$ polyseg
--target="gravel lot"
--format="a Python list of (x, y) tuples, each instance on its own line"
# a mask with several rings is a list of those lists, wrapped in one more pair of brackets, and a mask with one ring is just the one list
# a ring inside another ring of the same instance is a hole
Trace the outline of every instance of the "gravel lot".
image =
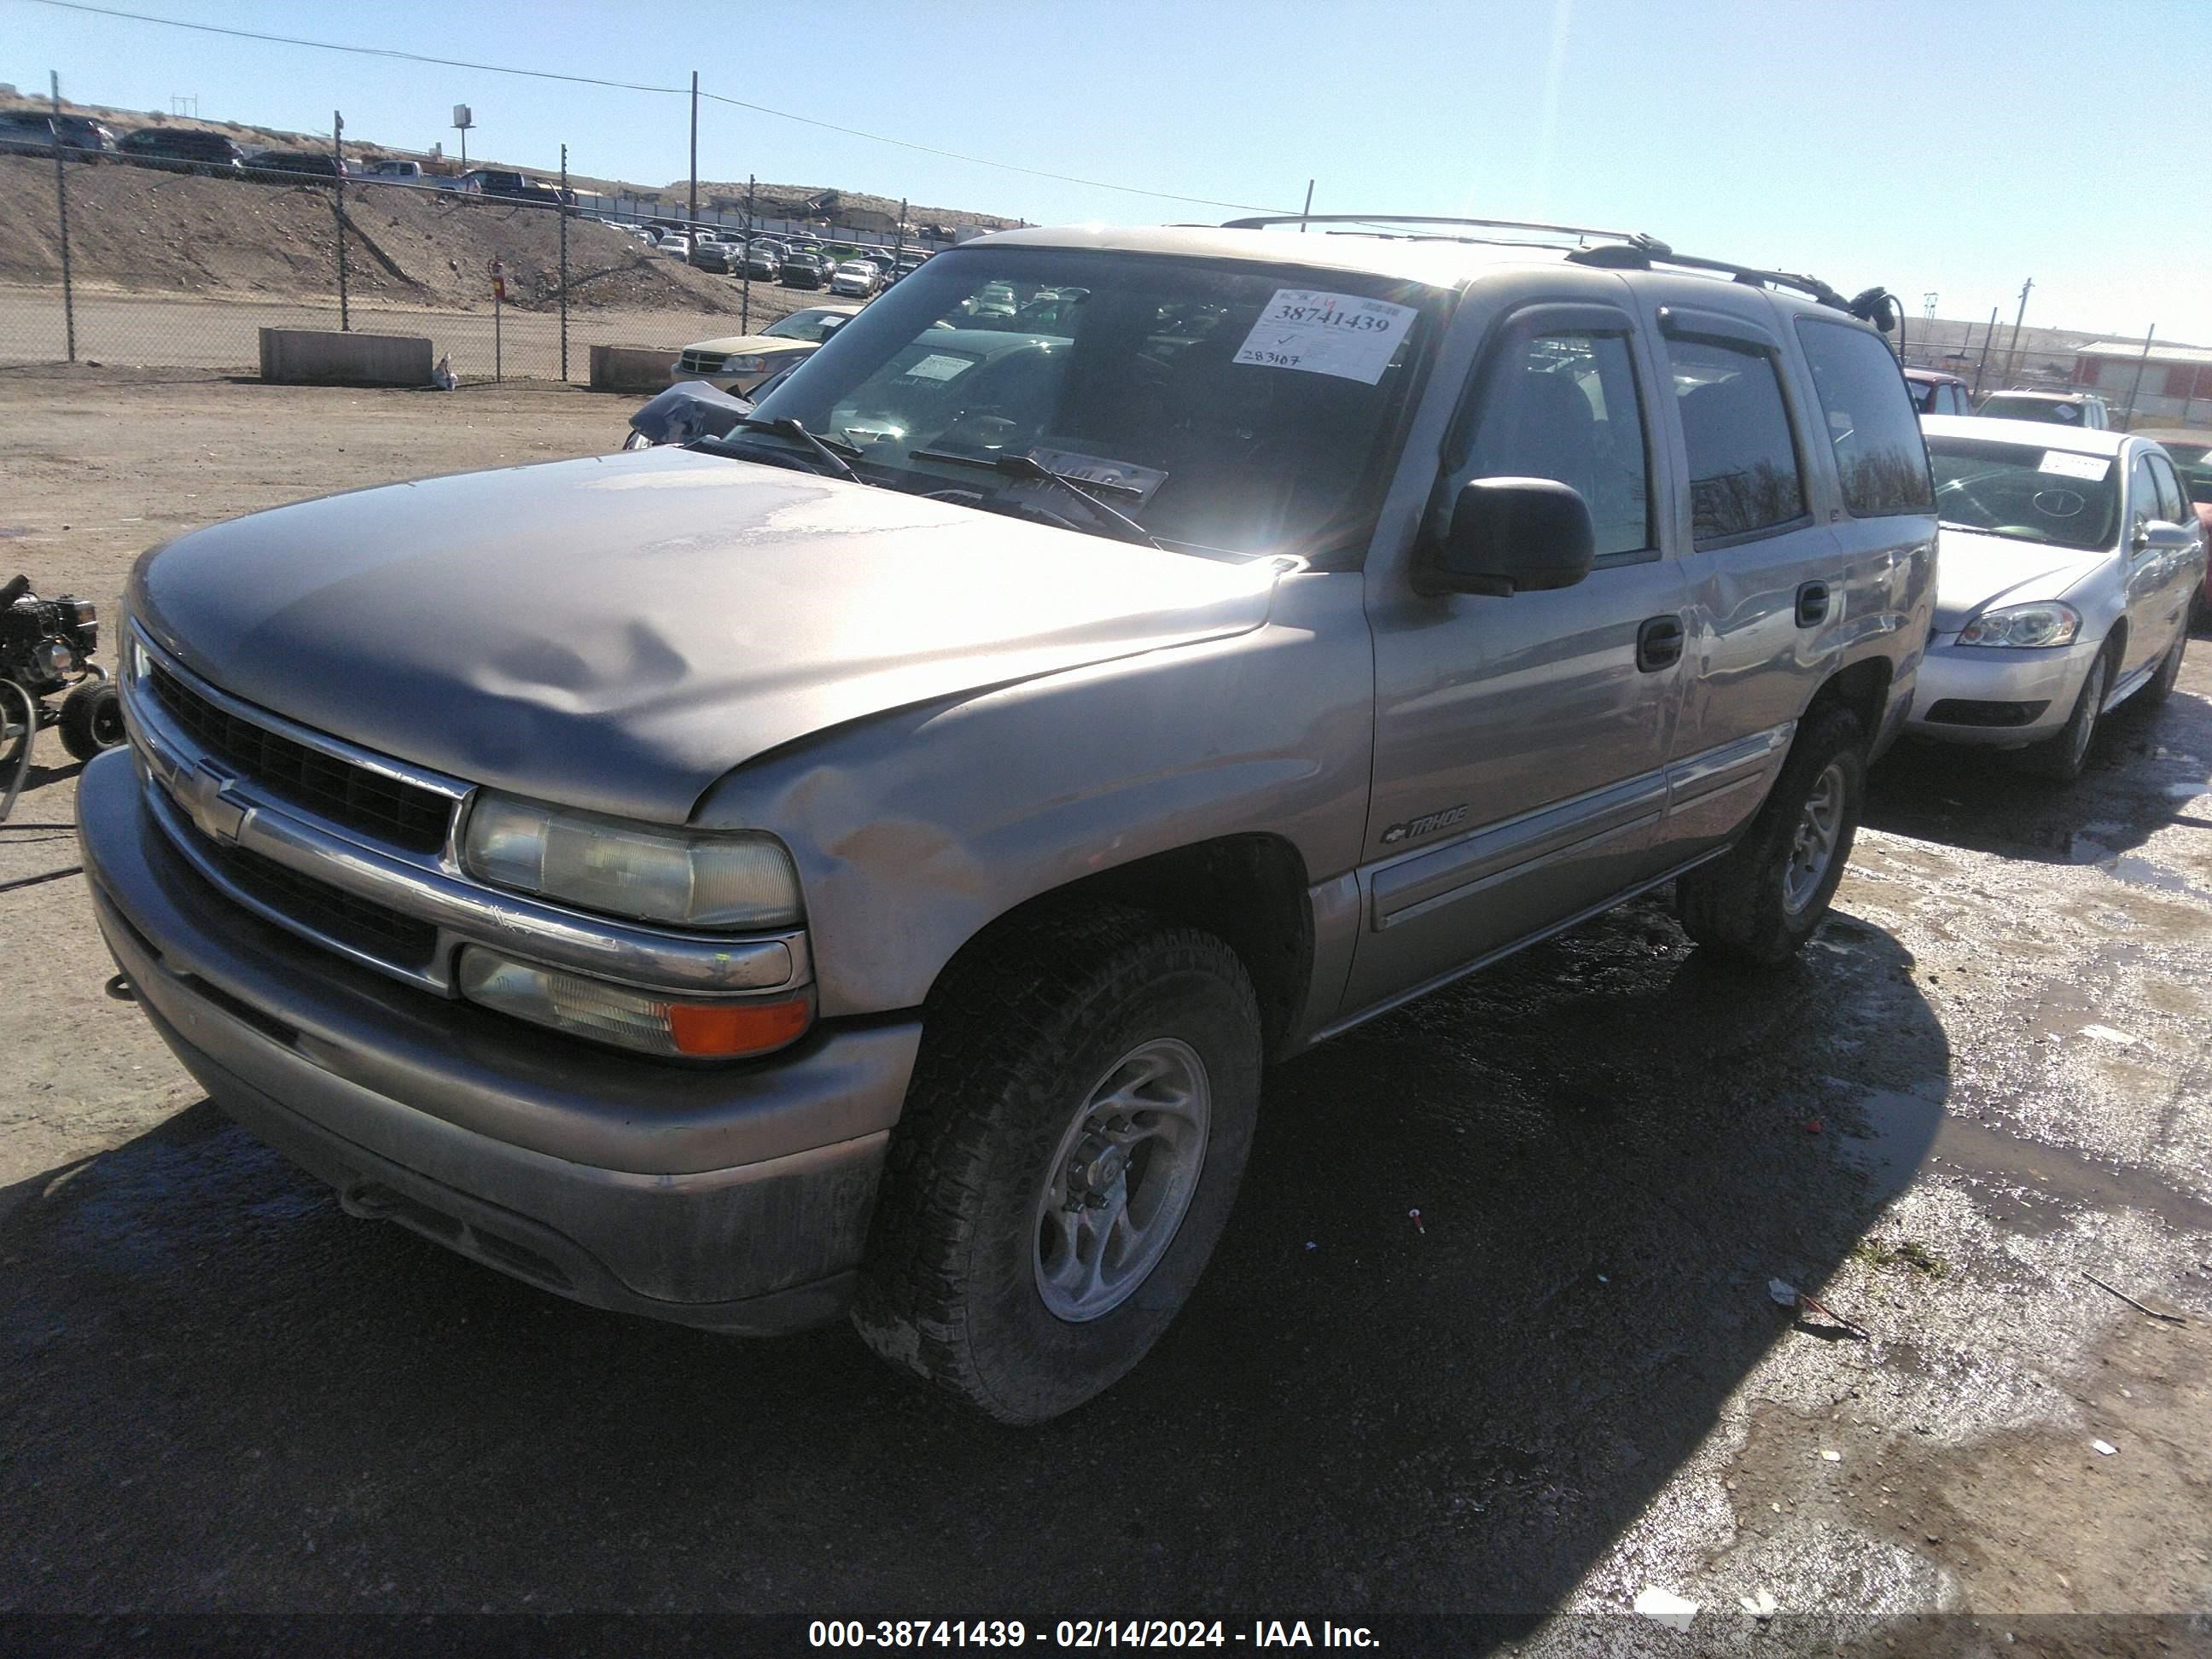
[[(1145, 1366), (1094, 1407), (1033, 1432), (999, 1431), (902, 1385), (842, 1329), (754, 1346), (586, 1310), (477, 1268), (397, 1229), (360, 1222), (205, 1103), (132, 1008), (102, 995), (111, 968), (71, 876), (73, 775), (56, 743), (0, 840), (0, 1612), (189, 1613), (645, 1610), (1054, 1619), (1116, 1615), (1351, 1620), (1437, 1610), (1498, 1616), (1453, 1638), (1459, 1651), (2184, 1652), (2212, 1640), (2212, 644), (2160, 714), (2114, 720), (2079, 787), (2057, 793), (1991, 763), (1917, 750), (1887, 761), (1836, 914), (1796, 967), (1750, 981), (1709, 969), (1652, 898), (1281, 1067), (1231, 1231), (1194, 1304)], [(211, 379), (0, 371), (0, 564), (111, 605), (136, 550), (185, 527), (321, 490), (613, 447), (628, 404), (564, 388), (471, 388), (453, 395), (271, 388)], [(1774, 1304), (1771, 1276), (1812, 1291), (1871, 1340)], [(1686, 1635), (1627, 1612), (1652, 1587), (1700, 1605)]]

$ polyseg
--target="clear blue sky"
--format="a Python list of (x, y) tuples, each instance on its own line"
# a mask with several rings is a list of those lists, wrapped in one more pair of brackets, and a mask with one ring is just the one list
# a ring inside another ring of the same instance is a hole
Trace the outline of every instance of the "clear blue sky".
[[(1008, 0), (994, 4), (762, 4), (728, 0), (387, 1), (338, 6), (279, 0), (117, 0), (125, 9), (323, 40), (677, 87), (696, 68), (708, 90), (982, 158), (1184, 195), (1295, 209), (1314, 176), (1316, 209), (1539, 217), (1654, 232), (1680, 249), (1817, 273), (1846, 291), (1881, 282), (1919, 307), (1932, 289), (1946, 318), (2012, 317), (2022, 278), (2034, 276), (2029, 323), (2212, 342), (2212, 0), (1668, 0), (1308, 4), (1297, 0)], [(341, 107), (350, 135), (420, 148), (443, 138), (453, 103), (474, 106), (471, 155), (550, 167), (565, 139), (578, 172), (662, 183), (685, 173), (685, 100), (242, 41), (0, 0), (0, 79), (31, 90), (58, 69), (66, 97), (161, 110), (173, 94), (197, 95), (202, 115), (321, 131)], [(1022, 175), (707, 103), (701, 115), (701, 176), (826, 185), (1053, 222), (1220, 218), (1221, 210)]]

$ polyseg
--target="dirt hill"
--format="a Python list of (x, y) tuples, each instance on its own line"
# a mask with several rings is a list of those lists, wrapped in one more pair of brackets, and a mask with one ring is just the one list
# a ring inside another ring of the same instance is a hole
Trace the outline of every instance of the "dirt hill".
[[(204, 178), (106, 162), (68, 168), (71, 257), (74, 280), (94, 289), (235, 298), (325, 296), (336, 291), (336, 225), (331, 186)], [(356, 299), (404, 305), (489, 309), (491, 259), (504, 260), (509, 305), (543, 309), (557, 304), (559, 216), (545, 209), (426, 190), (349, 184), (346, 190), (348, 281)], [(568, 220), (571, 307), (736, 313), (739, 292), (729, 280), (690, 269), (597, 222), (572, 216)], [(0, 283), (46, 284), (59, 280), (60, 263), (52, 164), (39, 157), (0, 155)]]
[[(64, 113), (89, 115), (118, 135), (143, 127), (214, 131), (231, 138), (250, 151), (264, 148), (324, 149), (330, 135), (299, 133), (243, 123), (130, 110), (62, 100)], [(890, 228), (897, 220), (898, 200), (823, 185), (795, 185), (761, 182), (755, 186), (757, 211), (769, 217), (796, 216), (796, 209), (828, 193), (837, 196), (836, 222), (860, 227)], [(650, 204), (659, 212), (681, 211), (691, 188), (687, 179), (658, 187), (574, 172), (568, 179), (573, 189)], [(365, 163), (388, 156), (416, 160), (428, 171), (453, 176), (460, 172), (457, 157), (449, 153), (434, 161), (423, 151), (383, 146), (348, 132), (345, 149), (348, 157)], [(910, 204), (908, 222), (996, 229), (1013, 227), (1018, 220), (971, 210)], [(746, 193), (746, 182), (700, 179), (697, 198), (702, 212), (742, 210)], [(550, 180), (555, 175), (550, 170), (478, 155), (472, 158), (472, 166), (508, 168)], [(0, 111), (48, 107), (46, 100), (21, 92), (0, 94)]]

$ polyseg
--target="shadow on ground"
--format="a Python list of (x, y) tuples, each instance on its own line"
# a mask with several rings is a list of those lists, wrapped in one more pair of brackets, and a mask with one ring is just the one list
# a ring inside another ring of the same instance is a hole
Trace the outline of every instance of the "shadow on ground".
[(119, 1150), (27, 1183), (0, 1235), (0, 1349), (14, 1524), (0, 1532), (0, 1607), (57, 1609), (625, 1608), (1024, 1617), (1414, 1610), (1540, 1613), (1555, 1606), (1708, 1432), (1724, 1399), (1771, 1345), (1812, 1339), (1767, 1297), (1770, 1275), (1817, 1287), (1911, 1175), (1913, 1156), (1857, 1157), (1844, 1100), (1885, 1088), (1942, 1099), (1950, 1064), (1943, 1035), (1888, 935), (1838, 914), (1795, 967), (1745, 980), (1702, 963), (1659, 905), (1644, 901), (1329, 1045), (1271, 1076), (1260, 1142), (1230, 1235), (1191, 1307), (1139, 1371), (1095, 1405), (1039, 1431), (1007, 1431), (969, 1417), (872, 1363), (842, 1328), (756, 1345), (582, 1310), (459, 1260), (396, 1228), (346, 1218), (330, 1195), (202, 1103)]

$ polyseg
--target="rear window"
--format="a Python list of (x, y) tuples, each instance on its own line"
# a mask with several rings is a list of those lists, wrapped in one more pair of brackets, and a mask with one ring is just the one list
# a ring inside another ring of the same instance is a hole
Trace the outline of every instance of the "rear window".
[(2079, 428), (2086, 425), (2082, 407), (2075, 403), (2033, 397), (2014, 397), (1999, 393), (1985, 401), (1979, 413), (1987, 417), (2037, 421)]
[(1848, 509), (1856, 518), (1930, 511), (1934, 504), (1927, 453), (1904, 381), (1887, 345), (1869, 331), (1841, 323), (1801, 317), (1797, 334), (1809, 363)]

